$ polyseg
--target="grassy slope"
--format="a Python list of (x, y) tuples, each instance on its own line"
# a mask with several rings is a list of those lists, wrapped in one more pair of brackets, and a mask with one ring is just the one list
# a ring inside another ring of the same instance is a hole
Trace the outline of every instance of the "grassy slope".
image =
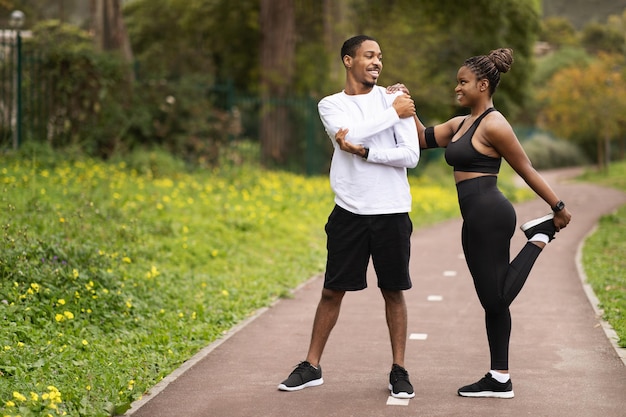
[[(604, 317), (616, 331), (620, 339), (619, 343), (620, 347), (626, 347), (626, 256), (626, 205), (613, 213), (605, 216), (600, 220), (597, 231), (586, 240), (583, 250), (583, 265), (589, 282), (597, 296), (604, 313)], [(626, 163), (622, 162), (611, 165), (608, 175), (597, 173), (587, 173), (581, 178), (587, 181), (592, 181), (599, 184), (614, 187), (626, 191)]]

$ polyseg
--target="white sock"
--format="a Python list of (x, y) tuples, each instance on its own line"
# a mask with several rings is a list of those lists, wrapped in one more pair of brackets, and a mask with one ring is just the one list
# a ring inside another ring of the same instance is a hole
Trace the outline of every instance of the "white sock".
[(489, 371), (491, 375), (491, 376), (499, 382), (501, 383), (505, 383), (510, 380), (510, 376), (511, 375), (498, 372), (498, 371), (491, 370)]
[(538, 233), (529, 239), (529, 241), (542, 242), (546, 244), (550, 243), (549, 242), (549, 236), (545, 234), (541, 233)]

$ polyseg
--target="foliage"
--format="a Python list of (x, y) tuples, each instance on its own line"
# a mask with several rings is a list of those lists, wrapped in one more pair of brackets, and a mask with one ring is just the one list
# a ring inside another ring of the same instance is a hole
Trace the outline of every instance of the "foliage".
[[(624, 54), (626, 43), (626, 11), (620, 14), (609, 16), (605, 25), (592, 20), (579, 32), (574, 33), (576, 44), (572, 38), (571, 28), (565, 19), (549, 18), (543, 23), (542, 41), (552, 41), (551, 51), (539, 59), (538, 70), (534, 77), (535, 99), (528, 112), (536, 116), (536, 122), (539, 127), (549, 130), (552, 134), (577, 143), (589, 159), (595, 159), (601, 167), (612, 159), (623, 158), (625, 142), (623, 138), (626, 133), (623, 114), (626, 102), (623, 97), (626, 80)], [(618, 153), (611, 149), (614, 142), (618, 142)]]
[[(125, 412), (129, 404), (198, 351), (261, 307), (267, 306), (324, 268), (325, 240), (323, 226), (333, 204), (327, 177), (303, 177), (287, 173), (264, 171), (250, 165), (234, 169), (181, 171), (177, 162), (162, 154), (143, 160), (105, 162), (89, 159), (66, 160), (64, 155), (33, 147), (26, 154), (0, 157), (0, 203), (7, 209), (0, 212), (0, 252), (0, 326), (11, 331), (0, 333), (0, 415), (37, 416), (41, 415), (104, 416)], [(414, 199), (412, 218), (416, 227), (459, 215), (455, 189), (448, 169), (445, 183), (422, 176), (409, 178)], [(525, 197), (510, 187), (508, 193), (515, 199)]]
[(563, 17), (571, 21), (575, 28), (580, 30), (586, 24), (591, 21), (604, 21), (608, 16), (620, 13), (626, 8), (626, 0), (595, 0), (591, 2), (588, 0), (542, 0), (543, 15), (548, 18), (556, 16)]
[[(488, 53), (490, 49), (505, 46), (514, 47), (516, 55), (516, 69), (503, 80), (500, 98), (503, 110), (509, 112), (523, 103), (531, 64), (532, 45), (539, 26), (539, 8), (537, 0), (502, 0), (473, 4), (468, 8), (475, 25), (467, 26), (467, 8), (461, 14), (456, 4), (430, 0), (420, 2), (419, 8), (409, 1), (392, 2), (353, 0), (331, 5), (311, 0), (296, 2), (297, 35), (295, 92), (322, 96), (340, 89), (343, 84), (343, 70), (337, 71), (339, 62), (338, 51), (343, 40), (357, 32), (366, 32), (380, 39), (386, 57), (391, 57), (381, 79), (382, 85), (402, 81), (409, 86), (421, 86), (413, 93), (425, 118), (448, 117), (455, 109), (452, 92), (457, 69), (469, 55)], [(236, 87), (247, 93), (255, 92), (259, 77), (258, 70), (253, 72), (259, 52), (259, 29), (250, 22), (258, 20), (258, 11), (253, 1), (233, 3), (222, 0), (157, 0), (157, 5), (143, 6), (148, 0), (136, 0), (125, 6), (125, 14), (131, 40), (143, 74), (150, 72), (165, 77), (196, 72), (199, 68), (218, 79), (227, 75), (233, 77)], [(197, 66), (191, 65), (188, 55), (193, 56)], [(198, 46), (198, 39), (211, 41)], [(201, 52), (208, 49), (215, 52), (211, 55)], [(170, 26), (178, 29), (170, 31), (162, 29)], [(246, 74), (238, 66), (248, 69)]]
[(229, 142), (238, 132), (237, 120), (233, 119), (231, 112), (220, 110), (218, 101), (211, 94), (209, 87), (214, 81), (201, 74), (190, 74), (178, 80), (144, 79), (131, 84), (126, 78), (126, 67), (117, 55), (95, 51), (91, 36), (74, 26), (54, 21), (42, 21), (33, 28), (33, 36), (25, 46), (30, 51), (37, 52), (38, 64), (32, 67), (33, 72), (28, 78), (34, 85), (23, 87), (31, 91), (38, 87), (38, 108), (45, 109), (44, 123), (48, 138), (32, 135), (25, 142), (46, 140), (55, 148), (72, 148), (91, 156), (109, 158), (116, 154), (124, 154), (139, 148), (160, 147), (191, 162), (214, 166), (221, 158), (220, 153), (228, 152)]
[(548, 169), (562, 167), (582, 166), (588, 163), (586, 156), (582, 153), (581, 149), (574, 144), (563, 140), (556, 140), (545, 134), (536, 134), (527, 139), (522, 142), (523, 148), (536, 169)]
[(577, 46), (566, 46), (558, 49), (548, 56), (537, 59), (536, 71), (533, 76), (533, 83), (540, 86), (545, 86), (555, 74), (564, 69), (571, 67), (587, 67), (595, 59), (582, 48)]
[[(259, 96), (259, 31), (259, 0), (132, 0), (124, 3), (125, 20), (137, 61), (134, 67), (138, 81), (131, 87), (124, 78), (127, 71), (115, 56), (99, 54), (93, 51), (90, 36), (67, 25), (39, 25), (36, 38), (40, 49), (51, 48), (58, 55), (46, 57), (45, 69), (56, 81), (55, 89), (44, 94), (55, 102), (48, 136), (58, 146), (70, 145), (91, 155), (109, 157), (156, 146), (192, 162), (211, 167), (232, 151), (232, 143), (244, 139), (259, 140), (259, 129), (245, 130), (240, 123), (242, 119), (255, 121), (260, 118), (263, 106), (250, 106), (245, 113), (232, 107), (236, 97)], [(536, 74), (533, 47), (541, 28), (542, 40), (553, 40), (557, 47), (573, 44), (583, 37), (563, 20), (551, 19), (539, 26), (540, 4), (539, 0), (480, 0), (462, 8), (453, 0), (388, 1), (378, 0), (346, 0), (337, 2), (295, 1), (297, 26), (295, 69), (297, 76), (290, 92), (298, 96), (312, 96), (314, 100), (343, 88), (344, 73), (337, 52), (342, 41), (357, 32), (366, 32), (380, 39), (386, 64), (380, 80), (381, 86), (402, 81), (411, 89), (421, 118), (430, 125), (465, 111), (457, 107), (453, 94), (457, 69), (468, 56), (490, 52), (493, 48), (508, 46), (514, 48), (515, 64), (503, 78), (495, 99), (497, 107), (515, 123), (534, 124), (538, 116), (546, 128), (553, 126), (545, 122), (550, 114), (559, 114), (561, 105), (545, 101), (553, 75), (572, 64), (589, 62), (594, 58), (575, 46), (564, 47), (540, 59)], [(312, 124), (320, 125), (317, 115), (303, 115), (296, 109), (297, 116), (288, 118), (295, 126), (284, 126), (296, 143), (289, 147), (296, 156), (282, 167), (302, 166), (298, 156), (312, 152), (308, 140)], [(624, 33), (624, 16), (614, 16), (601, 28), (603, 33)], [(567, 139), (583, 143), (585, 153), (594, 156), (600, 152), (586, 132)], [(604, 97), (591, 91), (598, 103)], [(560, 131), (553, 130), (554, 136), (565, 137)], [(11, 3), (31, 5), (30, 0)], [(225, 91), (227, 79), (233, 90)], [(541, 101), (532, 99), (537, 91)]]
[[(44, 21), (33, 27), (33, 37), (26, 42), (25, 49), (38, 52), (39, 61), (36, 74), (32, 74), (31, 79), (38, 83), (40, 100), (45, 103), (48, 138), (55, 147), (75, 146), (93, 155), (104, 156), (110, 155), (122, 137), (127, 101), (123, 93), (127, 88), (124, 66), (116, 56), (95, 52), (89, 34), (75, 27), (55, 21)], [(38, 73), (45, 74), (44, 78), (36, 77)]]
[(182, 79), (169, 81), (152, 79), (139, 81), (133, 86), (135, 96), (133, 109), (129, 113), (129, 120), (126, 140), (124, 144), (126, 151), (131, 151), (157, 147), (165, 150), (193, 164), (217, 166), (220, 160), (220, 154), (228, 151), (229, 142), (231, 138), (239, 137), (240, 125), (233, 113), (220, 108), (211, 94), (210, 85), (203, 75), (191, 76)]
[(624, 57), (613, 55), (601, 55), (587, 67), (579, 66), (565, 68), (554, 75), (538, 95), (543, 107), (541, 124), (549, 129), (557, 135), (577, 142), (587, 149), (588, 154), (593, 154), (594, 145), (598, 150), (596, 154), (600, 165), (604, 165), (603, 142), (618, 138), (623, 132), (626, 121), (626, 81), (624, 69)]
[(572, 23), (566, 17), (551, 17), (544, 19), (541, 23), (540, 39), (545, 42), (549, 43), (552, 47), (559, 48), (569, 46), (575, 46), (579, 44), (578, 35)]
[(458, 69), (466, 59), (474, 55), (487, 54), (490, 50), (502, 47), (514, 48), (515, 62), (512, 71), (502, 78), (496, 100), (504, 113), (514, 116), (527, 99), (529, 78), (533, 67), (532, 61), (533, 45), (539, 30), (539, 2), (535, 0), (516, 1), (512, 0), (480, 0), (460, 8), (455, 0), (421, 1), (417, 8), (414, 2), (405, 0), (392, 3), (381, 1), (355, 1), (355, 14), (359, 16), (361, 29), (381, 39), (381, 47), (388, 63), (382, 74), (380, 84), (386, 85), (401, 81), (410, 88), (421, 116), (426, 120), (444, 120), (458, 110), (453, 99), (453, 90)]
[[(604, 312), (603, 318), (608, 321), (619, 337), (619, 346), (626, 348), (626, 259), (623, 255), (626, 251), (626, 207), (622, 207), (614, 213), (602, 217), (596, 230), (592, 235), (588, 237), (584, 244), (582, 260), (586, 276), (600, 302), (599, 306)], [(610, 164), (607, 173), (587, 172), (580, 179), (595, 182), (600, 184), (615, 187), (626, 192), (626, 162)]]
[(581, 36), (581, 43), (590, 53), (597, 54), (601, 52), (617, 54), (626, 52), (625, 47), (625, 37), (622, 31), (614, 29), (610, 26), (592, 22), (586, 25), (583, 30)]
[(258, 79), (258, 41), (260, 37), (258, 20), (259, 10), (258, 0), (240, 0), (235, 3), (223, 0), (135, 0), (125, 5), (124, 16), (133, 50), (139, 65), (139, 78), (152, 79), (164, 78), (170, 80), (203, 73), (208, 79), (217, 80), (233, 79), (238, 88), (245, 90), (254, 90)]

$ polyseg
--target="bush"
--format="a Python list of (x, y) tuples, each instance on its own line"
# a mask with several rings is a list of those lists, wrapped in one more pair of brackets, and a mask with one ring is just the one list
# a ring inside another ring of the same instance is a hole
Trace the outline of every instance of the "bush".
[(549, 169), (563, 167), (586, 165), (589, 161), (578, 146), (561, 140), (555, 140), (545, 134), (536, 134), (521, 143), (523, 147), (536, 169)]
[[(44, 21), (33, 27), (33, 38), (25, 41), (25, 51), (37, 57), (37, 65), (29, 68), (25, 78), (34, 84), (28, 89), (36, 90), (39, 95), (37, 99), (45, 110), (41, 116), (46, 130), (45, 137), (30, 137), (29, 140), (42, 141), (47, 140), (55, 148), (71, 146), (77, 147), (91, 155), (108, 157), (117, 149), (128, 123), (128, 79), (129, 68), (117, 55), (95, 51), (90, 35), (76, 27), (56, 21)], [(26, 112), (38, 110), (26, 108)]]
[(37, 65), (28, 68), (28, 90), (39, 94), (32, 109), (26, 105), (25, 112), (32, 126), (36, 117), (39, 130), (31, 126), (26, 142), (46, 142), (53, 148), (67, 150), (101, 158), (107, 158), (156, 147), (195, 164), (218, 166), (222, 161), (230, 143), (239, 133), (236, 117), (215, 105), (211, 90), (214, 80), (204, 74), (188, 75), (183, 79), (147, 79), (132, 81), (129, 66), (116, 54), (97, 51), (89, 34), (76, 27), (56, 21), (44, 21), (33, 27), (33, 38), (26, 43), (25, 50), (37, 60)]

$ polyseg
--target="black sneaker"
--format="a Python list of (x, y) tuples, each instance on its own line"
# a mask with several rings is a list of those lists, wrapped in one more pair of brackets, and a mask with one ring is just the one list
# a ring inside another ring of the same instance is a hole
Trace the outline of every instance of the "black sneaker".
[(321, 365), (316, 368), (306, 361), (302, 361), (291, 373), (288, 378), (278, 385), (278, 389), (284, 391), (295, 391), (310, 387), (318, 386), (323, 384), (322, 372)]
[(544, 216), (536, 219), (531, 220), (523, 224), (520, 228), (525, 234), (528, 239), (531, 239), (535, 234), (540, 233), (547, 235), (549, 237), (549, 241), (552, 241), (555, 237), (556, 232), (556, 228), (553, 221), (554, 216), (553, 212), (549, 214)]
[(505, 383), (501, 383), (494, 379), (490, 373), (487, 373), (484, 378), (475, 383), (463, 387), (458, 390), (458, 395), (465, 397), (496, 398), (513, 398), (514, 394), (511, 379)]
[(406, 399), (413, 398), (415, 395), (413, 387), (409, 380), (409, 376), (406, 369), (396, 364), (393, 364), (392, 369), (390, 373), (389, 380), (389, 390), (391, 391), (391, 395), (396, 398), (402, 398)]

